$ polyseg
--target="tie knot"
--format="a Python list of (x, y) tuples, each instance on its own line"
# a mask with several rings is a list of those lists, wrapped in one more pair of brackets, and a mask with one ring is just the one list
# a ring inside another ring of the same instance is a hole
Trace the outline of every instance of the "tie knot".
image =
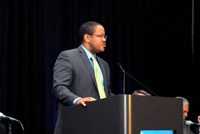
[(90, 58), (94, 61), (96, 61), (96, 58), (93, 56)]

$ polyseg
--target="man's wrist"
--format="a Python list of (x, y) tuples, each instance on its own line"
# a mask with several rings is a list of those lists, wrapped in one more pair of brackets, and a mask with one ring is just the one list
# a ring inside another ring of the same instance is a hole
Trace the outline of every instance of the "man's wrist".
[(81, 100), (80, 96), (79, 98), (76, 98), (73, 102), (74, 105), (76, 105), (76, 103), (80, 98)]

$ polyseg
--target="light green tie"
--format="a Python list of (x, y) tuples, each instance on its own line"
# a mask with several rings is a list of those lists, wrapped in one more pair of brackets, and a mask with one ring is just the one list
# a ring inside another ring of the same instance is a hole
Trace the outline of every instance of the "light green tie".
[(97, 62), (94, 56), (91, 57), (91, 58), (93, 61), (94, 71), (97, 84), (98, 90), (100, 96), (100, 100), (101, 99), (107, 98), (106, 97), (103, 85), (100, 73), (100, 70)]

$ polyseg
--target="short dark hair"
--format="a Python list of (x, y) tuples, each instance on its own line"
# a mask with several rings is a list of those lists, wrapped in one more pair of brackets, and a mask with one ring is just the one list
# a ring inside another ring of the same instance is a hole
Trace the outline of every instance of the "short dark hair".
[(91, 36), (94, 32), (94, 28), (98, 25), (102, 25), (100, 23), (92, 21), (87, 21), (89, 22), (84, 22), (86, 23), (82, 24), (79, 30), (79, 34), (81, 42), (82, 44), (85, 33), (86, 34), (90, 34)]

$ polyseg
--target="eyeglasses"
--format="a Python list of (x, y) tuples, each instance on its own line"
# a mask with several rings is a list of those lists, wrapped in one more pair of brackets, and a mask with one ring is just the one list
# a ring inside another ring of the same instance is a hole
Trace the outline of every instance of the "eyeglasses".
[(96, 37), (101, 37), (103, 39), (107, 39), (107, 35), (98, 35), (90, 34), (88, 35), (98, 36)]

